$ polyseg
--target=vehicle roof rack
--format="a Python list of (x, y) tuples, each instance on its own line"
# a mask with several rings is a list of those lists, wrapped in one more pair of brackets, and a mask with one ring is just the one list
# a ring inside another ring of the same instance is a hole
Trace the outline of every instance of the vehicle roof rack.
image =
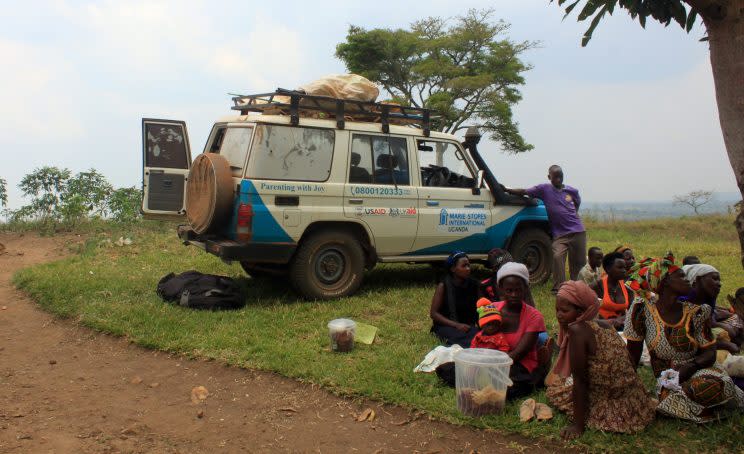
[(389, 124), (417, 126), (423, 130), (424, 136), (429, 136), (431, 128), (431, 115), (428, 109), (403, 106), (395, 104), (368, 102), (315, 95), (309, 95), (299, 91), (278, 88), (275, 92), (251, 95), (237, 95), (232, 98), (234, 104), (231, 109), (241, 112), (241, 115), (246, 115), (250, 112), (260, 112), (266, 114), (290, 115), (290, 121), (293, 126), (298, 126), (300, 116), (319, 118), (327, 118), (335, 116), (338, 129), (344, 129), (346, 120), (373, 122), (382, 124), (382, 132), (389, 133)]

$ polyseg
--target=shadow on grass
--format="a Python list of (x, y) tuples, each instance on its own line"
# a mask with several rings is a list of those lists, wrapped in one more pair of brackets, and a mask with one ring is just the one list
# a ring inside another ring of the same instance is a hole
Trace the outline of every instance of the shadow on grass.
[[(362, 297), (372, 297), (383, 291), (393, 291), (420, 287), (430, 287), (432, 295), (437, 285), (444, 277), (445, 269), (426, 265), (392, 264), (382, 264), (369, 271), (365, 272), (363, 283), (355, 296)], [(266, 307), (279, 303), (288, 304), (310, 302), (295, 292), (286, 276), (258, 277), (243, 277), (235, 278), (246, 294), (247, 306)], [(485, 268), (476, 266), (473, 270), (473, 278), (480, 280), (487, 278), (489, 274)], [(323, 301), (315, 299), (314, 303), (333, 303), (340, 300), (337, 299)]]

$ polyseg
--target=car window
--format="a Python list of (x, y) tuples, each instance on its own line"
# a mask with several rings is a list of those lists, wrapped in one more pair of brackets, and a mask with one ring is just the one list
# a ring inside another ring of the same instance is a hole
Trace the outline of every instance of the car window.
[(422, 186), (428, 186), (449, 187), (472, 188), (475, 182), (474, 174), (469, 167), (462, 151), (455, 143), (446, 142), (418, 140), (417, 143), (419, 163), (422, 177)]
[(407, 144), (406, 139), (398, 137), (378, 136), (354, 134), (352, 141), (352, 150), (350, 159), (349, 182), (354, 183), (403, 185), (410, 185)]
[(331, 130), (284, 126), (280, 125), (258, 125), (253, 143), (249, 166), (250, 178), (298, 181), (326, 181), (330, 174), (335, 142), (335, 132)]
[(153, 167), (187, 169), (189, 165), (187, 157), (187, 145), (185, 135), (183, 128), (175, 125), (171, 125), (152, 123), (146, 125), (146, 166)]
[(215, 139), (221, 139), (221, 143), (219, 147), (219, 153), (227, 159), (234, 176), (242, 176), (243, 168), (250, 143), (251, 137), (253, 131), (253, 127), (230, 127), (232, 128), (223, 129), (221, 135), (219, 131)]

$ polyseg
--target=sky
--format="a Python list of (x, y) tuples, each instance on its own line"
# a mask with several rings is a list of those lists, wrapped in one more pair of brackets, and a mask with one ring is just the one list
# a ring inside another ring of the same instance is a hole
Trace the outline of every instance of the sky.
[(667, 28), (650, 21), (645, 31), (620, 9), (600, 25), (588, 47), (580, 48), (580, 39), (588, 24), (577, 22), (547, 0), (375, 1), (156, 1), (46, 1), (20, 2), (0, 0), (3, 16), (0, 39), (0, 153), (0, 177), (8, 181), (11, 209), (24, 203), (17, 186), (24, 174), (45, 165), (69, 168), (73, 173), (95, 167), (116, 187), (141, 185), (141, 117), (186, 120), (194, 157), (201, 149), (214, 120), (230, 113), (230, 93), (256, 93), (298, 86), (328, 74), (345, 72), (344, 64), (334, 57), (335, 44), (344, 41), (349, 26), (400, 28), (427, 16), (451, 17), (463, 14), (470, 8), (494, 8), (494, 16), (512, 24), (507, 36), (514, 41), (540, 41), (540, 46), (521, 56), (532, 67), (521, 90), (523, 99), (513, 110), (523, 136), (536, 149), (517, 155), (502, 154), (498, 143), (484, 140), (479, 147), (498, 179), (509, 187), (524, 187), (545, 181), (548, 166), (555, 163), (562, 165), (567, 183), (580, 189), (584, 201), (672, 200), (673, 195), (701, 189), (723, 192), (736, 191), (735, 180), (726, 155), (719, 123), (707, 44), (699, 41), (705, 30), (698, 24), (689, 35), (673, 24)]

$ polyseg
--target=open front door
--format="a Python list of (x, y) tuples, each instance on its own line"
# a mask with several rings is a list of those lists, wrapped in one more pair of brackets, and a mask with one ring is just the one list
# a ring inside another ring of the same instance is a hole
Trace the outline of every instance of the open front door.
[(185, 122), (172, 120), (142, 119), (143, 147), (143, 189), (142, 212), (145, 219), (180, 219), (185, 217), (185, 205), (186, 183), (191, 162), (190, 146)]

